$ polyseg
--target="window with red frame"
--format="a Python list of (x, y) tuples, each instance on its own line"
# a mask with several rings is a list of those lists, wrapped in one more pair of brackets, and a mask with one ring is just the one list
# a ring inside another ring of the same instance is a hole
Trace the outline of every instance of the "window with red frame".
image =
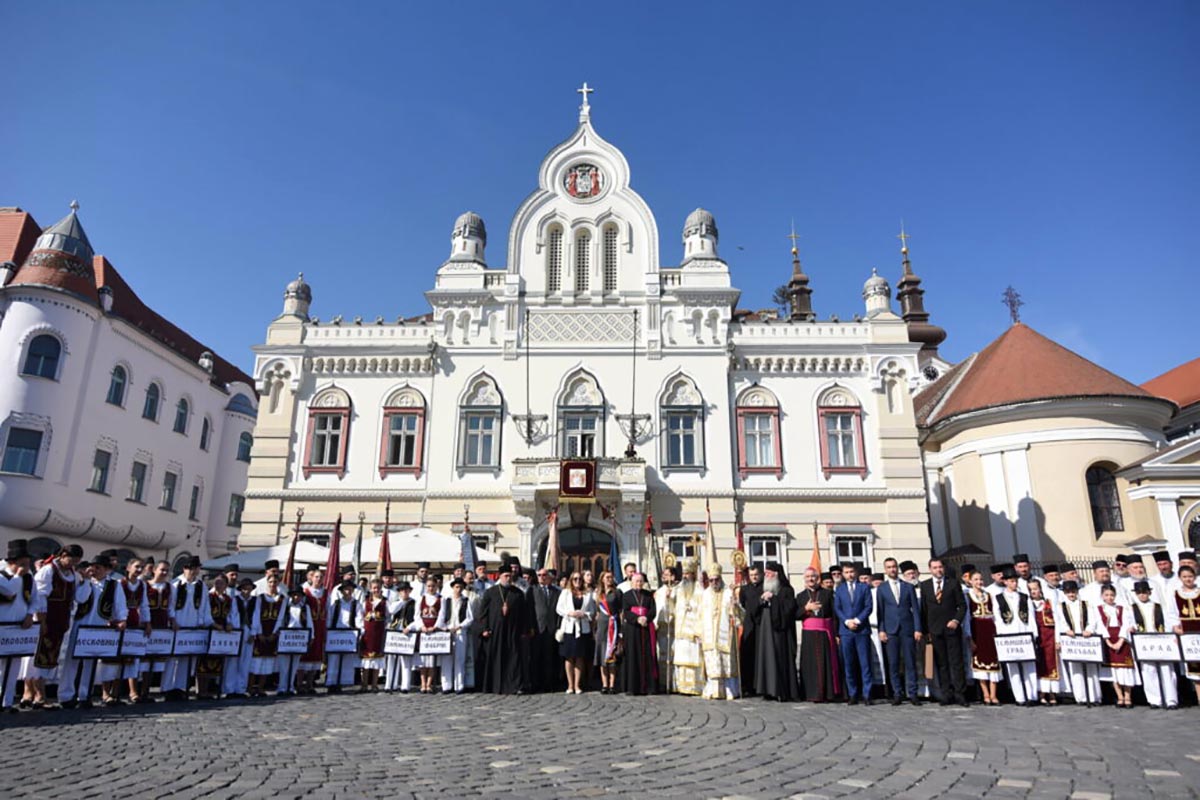
[(424, 409), (384, 409), (383, 438), (381, 451), (380, 470), (381, 474), (392, 473), (407, 473), (420, 474), (423, 455)]
[(826, 478), (834, 474), (855, 474), (865, 477), (867, 471), (866, 467), (862, 431), (862, 411), (860, 406), (826, 406), (818, 408), (818, 419), (822, 470)]
[(335, 473), (340, 476), (344, 474), (346, 466), (346, 459), (350, 422), (350, 407), (338, 408), (323, 407), (310, 409), (309, 424), (308, 449), (303, 473), (307, 476), (315, 472)]

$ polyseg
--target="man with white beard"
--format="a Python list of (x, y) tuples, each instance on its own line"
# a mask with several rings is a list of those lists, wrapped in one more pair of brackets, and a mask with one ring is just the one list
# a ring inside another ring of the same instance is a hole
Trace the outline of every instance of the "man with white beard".
[(738, 626), (742, 617), (742, 609), (736, 598), (733, 590), (727, 588), (723, 582), (721, 564), (713, 563), (708, 567), (709, 585), (703, 591), (700, 608), (701, 644), (704, 661), (706, 680), (703, 697), (707, 699), (736, 699), (739, 695), (739, 681), (738, 677), (739, 659), (737, 636)]
[(683, 578), (675, 598), (675, 638), (672, 652), (673, 670), (673, 684), (678, 693), (690, 695), (700, 695), (703, 688), (702, 654), (700, 644), (700, 618), (699, 611), (701, 595), (696, 582), (697, 562), (693, 557), (684, 561)]

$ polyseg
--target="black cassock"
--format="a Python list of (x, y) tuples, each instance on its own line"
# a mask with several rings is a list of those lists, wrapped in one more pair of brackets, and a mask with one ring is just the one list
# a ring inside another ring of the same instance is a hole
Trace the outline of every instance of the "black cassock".
[(784, 701), (799, 699), (799, 688), (795, 664), (796, 652), (795, 622), (796, 604), (794, 590), (786, 583), (768, 601), (764, 601), (760, 593), (753, 608), (746, 609), (754, 616), (755, 630), (754, 688), (758, 695)]
[[(824, 630), (806, 629), (801, 631), (800, 652), (800, 678), (804, 698), (813, 702), (826, 702), (836, 699), (840, 686), (835, 639)], [(797, 619), (831, 620), (836, 632), (836, 622), (833, 611), (833, 591), (819, 588), (815, 590), (802, 590), (796, 597)], [(810, 600), (821, 604), (821, 608), (814, 612), (805, 611), (805, 607)]]
[[(656, 609), (653, 593), (645, 590), (632, 590), (623, 594), (621, 600), (621, 621), (620, 630), (623, 641), (624, 651), (620, 666), (621, 685), (624, 692), (631, 694), (647, 694), (656, 692), (657, 652), (651, 637)], [(649, 623), (644, 627), (638, 624), (638, 617), (645, 617)]]
[(479, 619), (474, 624), (481, 634), (480, 647), (483, 654), (482, 671), (476, 674), (476, 688), (482, 692), (502, 694), (514, 694), (522, 689), (522, 667), (520, 657), (521, 636), (528, 633), (528, 620), (524, 595), (520, 588), (497, 585), (486, 590), (481, 603)]
[[(739, 652), (741, 683), (741, 693), (743, 697), (755, 695), (754, 681), (755, 673), (756, 638), (757, 632), (755, 615), (747, 612), (744, 616)], [(740, 588), (739, 601), (743, 609), (748, 611), (758, 606), (762, 590), (761, 582), (746, 584)]]

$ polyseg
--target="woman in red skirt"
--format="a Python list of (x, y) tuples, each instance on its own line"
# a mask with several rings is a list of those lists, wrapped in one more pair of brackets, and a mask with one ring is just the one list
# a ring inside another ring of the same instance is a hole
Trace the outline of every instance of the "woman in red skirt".
[(967, 598), (970, 615), (970, 640), (972, 676), (980, 687), (983, 704), (998, 706), (997, 685), (1002, 675), (995, 644), (995, 625), (990, 596), (983, 588), (983, 573), (975, 570), (970, 576), (970, 587)]
[(1032, 603), (1037, 633), (1035, 644), (1036, 670), (1039, 680), (1039, 702), (1044, 705), (1056, 705), (1060, 679), (1056, 635), (1056, 622), (1053, 604), (1044, 598), (1042, 592), (1042, 584), (1040, 580), (1030, 580), (1028, 584), (1030, 597)]
[(381, 581), (377, 579), (370, 582), (370, 595), (364, 602), (363, 610), (362, 635), (360, 641), (362, 678), (363, 684), (360, 691), (378, 692), (379, 688), (379, 675), (385, 658), (384, 647), (388, 618), (387, 599), (383, 594)]

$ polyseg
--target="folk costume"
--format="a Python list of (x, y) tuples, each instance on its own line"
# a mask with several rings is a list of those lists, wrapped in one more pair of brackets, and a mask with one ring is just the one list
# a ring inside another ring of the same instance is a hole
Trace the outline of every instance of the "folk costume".
[[(63, 657), (58, 692), (59, 703), (68, 704), (77, 701), (88, 703), (96, 677), (98, 659), (77, 659), (73, 654), (74, 642), (81, 628), (115, 627), (127, 619), (127, 609), (123, 592), (118, 581), (110, 575), (102, 581), (88, 581), (80, 584), (76, 589), (75, 598), (76, 603), (75, 620)], [(110, 676), (105, 680), (114, 680), (119, 673), (119, 666), (110, 667)]]
[[(171, 618), (178, 628), (207, 628), (213, 624), (209, 605), (207, 601), (208, 591), (202, 580), (188, 581), (181, 577), (172, 584), (173, 601), (170, 607)], [(172, 656), (166, 660), (162, 681), (162, 692), (186, 693), (194, 673), (197, 656)]]
[[(278, 633), (283, 630), (307, 629), (311, 634), (314, 630), (314, 624), (307, 600), (302, 590), (293, 589), (288, 599), (280, 612), (275, 629), (276, 637), (276, 649), (278, 645)], [(300, 655), (275, 652), (275, 671), (277, 678), (277, 696), (293, 695), (296, 676)]]
[[(1185, 634), (1193, 634), (1200, 633), (1200, 586), (1189, 591), (1180, 585), (1171, 592), (1170, 596), (1175, 604), (1178, 623)], [(1181, 668), (1187, 678), (1196, 682), (1200, 682), (1200, 662), (1190, 661), (1184, 663)]]
[[(1176, 708), (1178, 703), (1177, 665), (1167, 663), (1139, 662), (1141, 680), (1148, 704), (1154, 707)], [(1149, 591), (1151, 587), (1148, 582), (1140, 581), (1134, 586), (1134, 601), (1130, 608), (1134, 623), (1133, 633), (1170, 633), (1174, 628), (1175, 620), (1161, 604), (1151, 599), (1145, 603), (1136, 595), (1139, 589)]]
[[(21, 575), (15, 574), (15, 568), (6, 562), (4, 570), (0, 570), (0, 625), (21, 625), (28, 619), (31, 626), (34, 607), (35, 582), (33, 574), (28, 571)], [(7, 708), (13, 705), (16, 681), (25, 678), (29, 662), (29, 657), (2, 657), (0, 661), (0, 670), (3, 670), (0, 708)], [(23, 551), (25, 540), (13, 540), (9, 546), (9, 562), (27, 556)]]
[(51, 562), (40, 567), (35, 574), (34, 610), (42, 624), (42, 631), (29, 673), (33, 677), (52, 682), (57, 675), (64, 642), (71, 628), (76, 589), (82, 582), (82, 577), (72, 568), (63, 568), (53, 558)]
[(1037, 658), (1035, 665), (1040, 695), (1056, 695), (1060, 690), (1060, 680), (1061, 674), (1057, 649), (1056, 621), (1053, 601), (1045, 599), (1032, 601), (1035, 626), (1035, 654)]
[[(410, 691), (413, 665), (411, 655), (388, 654), (386, 658), (385, 677), (385, 691), (390, 692), (398, 690), (405, 693)], [(407, 631), (415, 617), (415, 601), (410, 597), (400, 599), (389, 607), (388, 631)], [(407, 584), (403, 583), (400, 588), (407, 589)]]
[[(1098, 668), (1081, 662), (1062, 661), (1063, 688), (1069, 688), (1077, 704), (1081, 705), (1098, 701), (1101, 697), (1098, 672)], [(1062, 600), (1057, 604), (1056, 625), (1056, 635), (1060, 643), (1066, 637), (1083, 636), (1085, 632), (1091, 632), (1089, 614), (1092, 613), (1087, 603), (1080, 599), (1070, 600), (1064, 591)]]
[[(1033, 613), (1032, 602), (1028, 595), (1021, 592), (1006, 589), (993, 597), (993, 611), (997, 636), (1017, 634), (1036, 636), (1036, 624)], [(1004, 664), (1004, 671), (1016, 703), (1023, 704), (1036, 701), (1039, 697), (1036, 664), (1025, 662), (1010, 662)]]
[(474, 622), (468, 598), (461, 594), (456, 598), (452, 594), (443, 598), (441, 614), (437, 629), (451, 632), (451, 653), (441, 656), (441, 691), (461, 693), (466, 690), (466, 657), (469, 646), (468, 634)]
[(973, 589), (968, 591), (967, 596), (970, 638), (974, 646), (971, 658), (970, 670), (974, 680), (996, 683), (1001, 680), (1001, 666), (998, 660), (995, 641), (996, 627), (992, 603), (993, 596), (981, 589), (977, 594)]
[(1112, 644), (1121, 643), (1117, 650), (1105, 646), (1105, 665), (1100, 672), (1100, 680), (1117, 682), (1122, 686), (1134, 686), (1137, 682), (1136, 667), (1129, 638), (1134, 628), (1133, 615), (1129, 609), (1115, 602), (1111, 604), (1101, 602), (1091, 623), (1093, 633), (1100, 635)]
[[(321, 628), (328, 630), (347, 630), (362, 631), (364, 622), (364, 605), (354, 598), (351, 591), (342, 591), (331, 603)], [(361, 665), (357, 653), (326, 653), (326, 687), (353, 686), (356, 668)], [(308, 653), (313, 652), (310, 646)]]
[[(127, 629), (142, 629), (150, 622), (149, 590), (148, 583), (140, 578), (130, 578), (126, 577), (119, 580), (125, 596), (127, 611)], [(142, 663), (143, 659), (132, 657), (124, 657), (122, 661), (123, 667), (120, 677), (132, 680), (138, 680), (143, 670)]]
[[(152, 630), (170, 630), (171, 626), (174, 591), (174, 584), (170, 582), (161, 582), (153, 583), (147, 582), (147, 602)], [(150, 672), (163, 673), (166, 667), (166, 657), (149, 657), (142, 659), (139, 666), (142, 673)]]

